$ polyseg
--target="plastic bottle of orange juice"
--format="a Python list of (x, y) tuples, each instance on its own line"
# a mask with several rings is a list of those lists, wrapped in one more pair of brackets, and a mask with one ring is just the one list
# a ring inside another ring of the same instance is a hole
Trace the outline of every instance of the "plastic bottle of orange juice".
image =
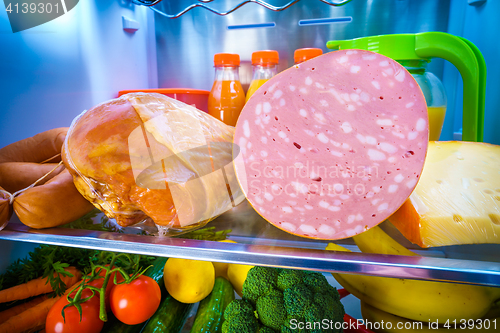
[(253, 74), (251, 83), (246, 95), (246, 102), (256, 90), (277, 73), (277, 67), (279, 60), (279, 55), (277, 51), (271, 50), (266, 50), (262, 51), (257, 51), (252, 53), (252, 62)]
[(240, 59), (238, 54), (220, 53), (214, 55), (215, 75), (215, 79), (208, 100), (208, 113), (228, 125), (235, 126), (239, 115), (245, 103), (245, 95), (239, 79), (239, 69)]
[(318, 48), (303, 48), (295, 50), (294, 55), (294, 60), (295, 64), (298, 64), (302, 62), (306, 61), (315, 57), (323, 54), (323, 53), (322, 49)]

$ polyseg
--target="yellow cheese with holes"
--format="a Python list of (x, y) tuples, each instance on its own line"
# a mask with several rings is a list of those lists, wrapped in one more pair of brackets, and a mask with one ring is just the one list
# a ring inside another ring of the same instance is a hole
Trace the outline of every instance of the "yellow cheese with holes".
[(423, 247), (430, 247), (461, 244), (494, 243), (500, 243), (500, 146), (482, 143), (452, 141), (450, 142), (430, 142), (423, 171), (417, 186), (409, 198), (397, 212), (392, 215), (389, 219), (401, 232), (410, 241)]

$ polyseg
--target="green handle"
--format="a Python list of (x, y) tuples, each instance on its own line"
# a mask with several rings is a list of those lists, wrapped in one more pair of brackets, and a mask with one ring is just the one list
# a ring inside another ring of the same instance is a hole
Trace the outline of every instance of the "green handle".
[(485, 60), (478, 48), (474, 44), (468, 40), (464, 38), (460, 37), (463, 41), (467, 43), (476, 56), (478, 62), (479, 70), (479, 79), (478, 94), (479, 98), (478, 111), (478, 141), (481, 142), (483, 141), (484, 127), (484, 117), (485, 103), (486, 81), (486, 73), (487, 73)]
[(461, 74), (463, 82), (463, 127), (462, 140), (467, 141), (483, 141), (484, 113), (486, 66), (483, 58), (479, 50), (468, 40), (445, 33), (439, 32), (427, 32), (415, 34), (415, 53), (422, 58), (428, 58), (437, 57), (445, 59), (449, 61), (458, 69)]

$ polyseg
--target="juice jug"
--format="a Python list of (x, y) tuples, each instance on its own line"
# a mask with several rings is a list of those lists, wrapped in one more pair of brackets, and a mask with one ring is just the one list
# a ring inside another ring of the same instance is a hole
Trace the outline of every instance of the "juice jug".
[(271, 50), (266, 50), (262, 51), (252, 52), (252, 68), (253, 72), (252, 79), (251, 83), (246, 95), (246, 102), (256, 90), (277, 73), (277, 67), (279, 60), (279, 55), (277, 51)]
[(464, 90), (463, 97), (463, 126), (462, 140), (467, 141), (483, 141), (484, 109), (486, 74), (486, 67), (484, 59), (475, 45), (463, 38), (440, 32), (426, 32), (424, 33), (371, 36), (351, 40), (339, 41), (329, 41), (326, 46), (331, 49), (362, 49), (382, 54), (399, 62), (412, 74), (418, 83), (425, 97), (428, 106), (430, 133), (430, 140), (438, 140), (444, 120), (446, 109), (446, 98), (444, 88), (440, 80), (433, 74), (426, 70), (426, 64), (433, 58), (442, 58), (451, 62), (459, 71), (462, 77)]
[(432, 73), (427, 71), (426, 68), (428, 61), (424, 60), (398, 60), (398, 62), (406, 68), (412, 75), (419, 85), (426, 100), (429, 119), (429, 141), (438, 141), (440, 136), (445, 117), (447, 104), (445, 88), (439, 78)]
[(215, 75), (215, 80), (209, 95), (208, 102), (208, 113), (228, 125), (235, 126), (239, 115), (245, 103), (245, 94), (239, 79), (239, 69), (240, 59), (238, 54), (220, 53), (214, 55)]
[(294, 55), (294, 60), (295, 64), (298, 64), (302, 62), (306, 61), (315, 57), (323, 54), (323, 53), (322, 49), (318, 48), (303, 48), (295, 50)]

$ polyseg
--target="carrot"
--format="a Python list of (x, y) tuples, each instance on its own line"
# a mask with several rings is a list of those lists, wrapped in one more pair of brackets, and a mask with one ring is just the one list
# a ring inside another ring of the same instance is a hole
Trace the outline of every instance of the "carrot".
[(0, 324), (4, 322), (9, 319), (9, 318), (18, 314), (46, 300), (48, 297), (47, 295), (43, 295), (35, 298), (29, 301), (0, 312)]
[(44, 324), (33, 328), (23, 332), (24, 333), (34, 333), (39, 332), (37, 333), (42, 333), (42, 331), (45, 332), (45, 322)]
[[(0, 291), (0, 303), (9, 302), (11, 301), (25, 299), (30, 297), (37, 296), (42, 294), (49, 293), (53, 291), (51, 286), (47, 279), (37, 278), (26, 283), (19, 285), (6, 289)], [(61, 276), (60, 275), (60, 279), (67, 285), (72, 285), (81, 278), (81, 274), (75, 267), (69, 266), (65, 270), (73, 275), (73, 277)]]
[(0, 333), (7, 333), (22, 332), (29, 331), (33, 329), (41, 326), (45, 324), (46, 318), (51, 307), (62, 297), (66, 297), (73, 288), (80, 284), (80, 281), (79, 281), (68, 288), (63, 296), (58, 296), (53, 298), (49, 298), (39, 304), (34, 306), (19, 314), (10, 318), (6, 321), (0, 325)]

